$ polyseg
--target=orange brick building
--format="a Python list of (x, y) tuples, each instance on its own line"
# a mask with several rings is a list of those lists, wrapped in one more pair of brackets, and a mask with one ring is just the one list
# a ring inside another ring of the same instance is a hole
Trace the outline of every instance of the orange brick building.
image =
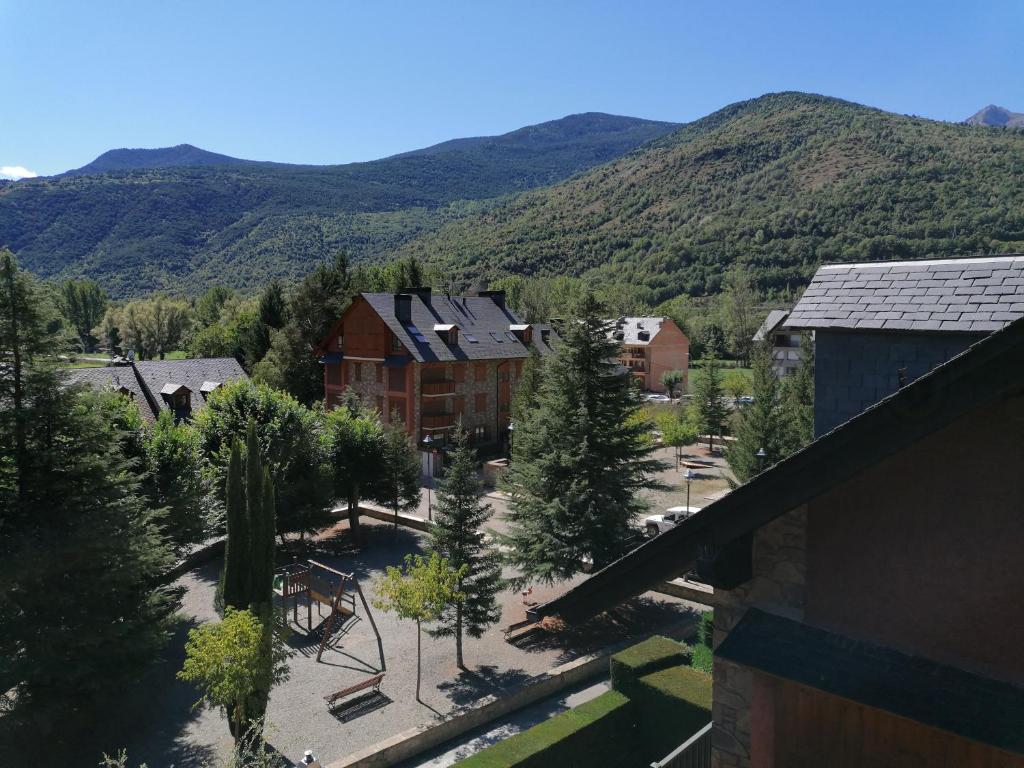
[(621, 344), (618, 362), (627, 369), (645, 391), (660, 393), (666, 392), (661, 380), (664, 373), (674, 370), (683, 372), (683, 392), (688, 382), (689, 339), (672, 319), (665, 317), (623, 317), (613, 322), (611, 336)]
[(476, 446), (500, 446), (507, 440), (512, 398), (532, 346), (543, 355), (550, 354), (553, 332), (548, 325), (525, 324), (505, 304), (504, 291), (488, 291), (465, 297), (434, 295), (428, 287), (400, 294), (362, 293), (350, 305), (321, 346), (321, 361), (324, 365), (325, 403), (328, 409), (338, 406), (346, 388), (357, 394), (366, 405), (379, 411), (386, 422), (395, 413), (419, 443), (428, 435), (442, 444), (460, 417)]

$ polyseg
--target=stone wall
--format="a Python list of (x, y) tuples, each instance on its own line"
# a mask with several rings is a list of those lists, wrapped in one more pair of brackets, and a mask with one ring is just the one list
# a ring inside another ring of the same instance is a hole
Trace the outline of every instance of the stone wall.
[(898, 390), (900, 386), (900, 369), (905, 369), (905, 385), (910, 383), (961, 352), (983, 336), (965, 333), (944, 333), (848, 332), (819, 329), (815, 335), (815, 435), (820, 436)]
[[(713, 647), (717, 647), (751, 606), (802, 621), (805, 603), (807, 507), (801, 506), (758, 530), (753, 539), (751, 580), (735, 590), (715, 589), (714, 628)], [(717, 768), (748, 768), (750, 764), (751, 722), (751, 705), (753, 698), (752, 671), (716, 657), (714, 661), (712, 755), (712, 767)]]

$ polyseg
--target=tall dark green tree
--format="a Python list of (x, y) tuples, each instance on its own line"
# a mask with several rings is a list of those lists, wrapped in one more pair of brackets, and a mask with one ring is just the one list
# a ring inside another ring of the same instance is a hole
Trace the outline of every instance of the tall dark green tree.
[(800, 354), (801, 362), (796, 372), (783, 380), (782, 395), (786, 422), (788, 427), (787, 442), (787, 453), (793, 453), (813, 441), (814, 437), (814, 379), (815, 357), (814, 342), (810, 335), (804, 335), (801, 339)]
[(0, 534), (0, 676), (16, 689), (3, 723), (33, 737), (74, 742), (78, 727), (95, 720), (98, 705), (142, 672), (163, 647), (177, 602), (174, 592), (160, 586), (161, 576), (174, 560), (157, 529), (156, 517), (138, 493), (139, 476), (120, 444), (127, 437), (118, 425), (105, 418), (101, 395), (70, 386), (51, 363), (53, 353), (60, 351), (51, 322), (52, 303), (41, 301), (36, 282), (18, 267), (11, 252), (0, 249), (0, 404)]
[(700, 430), (708, 436), (708, 444), (709, 450), (713, 449), (714, 437), (721, 434), (728, 412), (725, 397), (720, 361), (721, 348), (713, 338), (706, 343), (706, 351), (702, 361), (701, 375), (696, 382), (693, 405), (696, 409), (697, 421)]
[(165, 410), (160, 413), (156, 422), (146, 430), (144, 440), (144, 455), (146, 474), (143, 485), (143, 490), (153, 507), (165, 509), (160, 521), (162, 532), (180, 553), (189, 545), (201, 542), (210, 531), (210, 493), (202, 474), (203, 460), (198, 434), (192, 425), (184, 423), (175, 424), (172, 412)]
[(419, 453), (404, 429), (397, 411), (392, 414), (390, 423), (383, 426), (382, 457), (382, 474), (378, 496), (380, 502), (387, 505), (394, 513), (397, 528), (399, 512), (415, 509), (421, 499), (421, 490), (420, 486), (421, 472)]
[(237, 739), (239, 735), (238, 728), (248, 729), (251, 723), (259, 722), (265, 712), (274, 676), (274, 616), (272, 600), (272, 586), (275, 561), (275, 511), (274, 488), (269, 471), (263, 464), (255, 422), (250, 421), (246, 430), (245, 457), (243, 462), (241, 441), (233, 441), (228, 469), (226, 494), (228, 518), (228, 529), (223, 580), (223, 601), (225, 609), (248, 610), (259, 619), (263, 626), (259, 673), (252, 693), (245, 702), (245, 723), (240, 723), (229, 711), (229, 726)]
[(513, 421), (523, 418), (528, 413), (536, 408), (538, 400), (543, 374), (543, 359), (535, 346), (531, 345), (529, 351), (529, 356), (524, 363), (521, 376), (516, 383), (516, 392), (512, 407)]
[(464, 669), (463, 648), (463, 633), (478, 639), (489, 626), (501, 620), (501, 610), (495, 597), (502, 587), (500, 555), (496, 549), (486, 544), (482, 528), (492, 514), (490, 505), (481, 503), (483, 491), (477, 472), (475, 451), (470, 446), (469, 437), (460, 422), (453, 436), (453, 449), (449, 452), (445, 476), (438, 486), (434, 525), (430, 530), (430, 549), (448, 560), (451, 566), (460, 572), (457, 588), (465, 598), (448, 606), (430, 634), (437, 636), (455, 636), (457, 666)]
[(658, 485), (652, 476), (663, 464), (650, 456), (654, 445), (647, 439), (651, 425), (636, 417), (641, 406), (628, 377), (620, 373), (614, 361), (618, 345), (607, 337), (607, 324), (594, 297), (587, 294), (575, 311), (579, 321), (568, 323), (556, 354), (546, 360), (537, 407), (517, 420), (508, 486), (511, 493), (508, 537), (509, 561), (520, 569), (525, 581), (551, 582), (568, 578), (579, 571), (585, 558), (597, 569), (625, 553), (633, 518), (646, 507), (637, 492)]
[[(727, 460), (738, 481), (745, 482), (785, 457), (787, 453), (787, 430), (786, 415), (781, 403), (781, 387), (772, 369), (770, 351), (763, 342), (754, 346), (751, 358), (752, 368), (752, 393), (754, 401), (740, 412), (735, 431), (736, 439), (727, 451)], [(765, 454), (763, 458), (757, 455), (762, 449)]]

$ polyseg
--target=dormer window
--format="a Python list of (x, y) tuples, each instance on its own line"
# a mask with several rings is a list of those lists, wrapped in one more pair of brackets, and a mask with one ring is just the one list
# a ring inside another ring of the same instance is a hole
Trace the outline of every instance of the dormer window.
[(443, 342), (450, 346), (454, 346), (458, 344), (458, 327), (453, 324), (435, 324), (433, 327), (434, 332), (437, 333)]
[(221, 382), (209, 381), (204, 381), (200, 388), (200, 392), (205, 396), (207, 396), (212, 392), (222, 386)]
[(175, 415), (175, 420), (178, 421), (188, 417), (191, 413), (191, 390), (184, 385), (172, 382), (168, 382), (162, 388), (160, 393), (165, 402)]
[(525, 344), (530, 344), (532, 341), (532, 326), (528, 324), (510, 324), (509, 329), (509, 334), (519, 341)]

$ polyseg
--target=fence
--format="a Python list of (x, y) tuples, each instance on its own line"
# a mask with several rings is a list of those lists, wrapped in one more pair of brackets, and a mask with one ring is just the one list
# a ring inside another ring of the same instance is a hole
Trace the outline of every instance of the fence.
[(708, 724), (700, 730), (661, 761), (651, 763), (651, 768), (709, 768), (711, 764), (711, 735), (712, 723)]

